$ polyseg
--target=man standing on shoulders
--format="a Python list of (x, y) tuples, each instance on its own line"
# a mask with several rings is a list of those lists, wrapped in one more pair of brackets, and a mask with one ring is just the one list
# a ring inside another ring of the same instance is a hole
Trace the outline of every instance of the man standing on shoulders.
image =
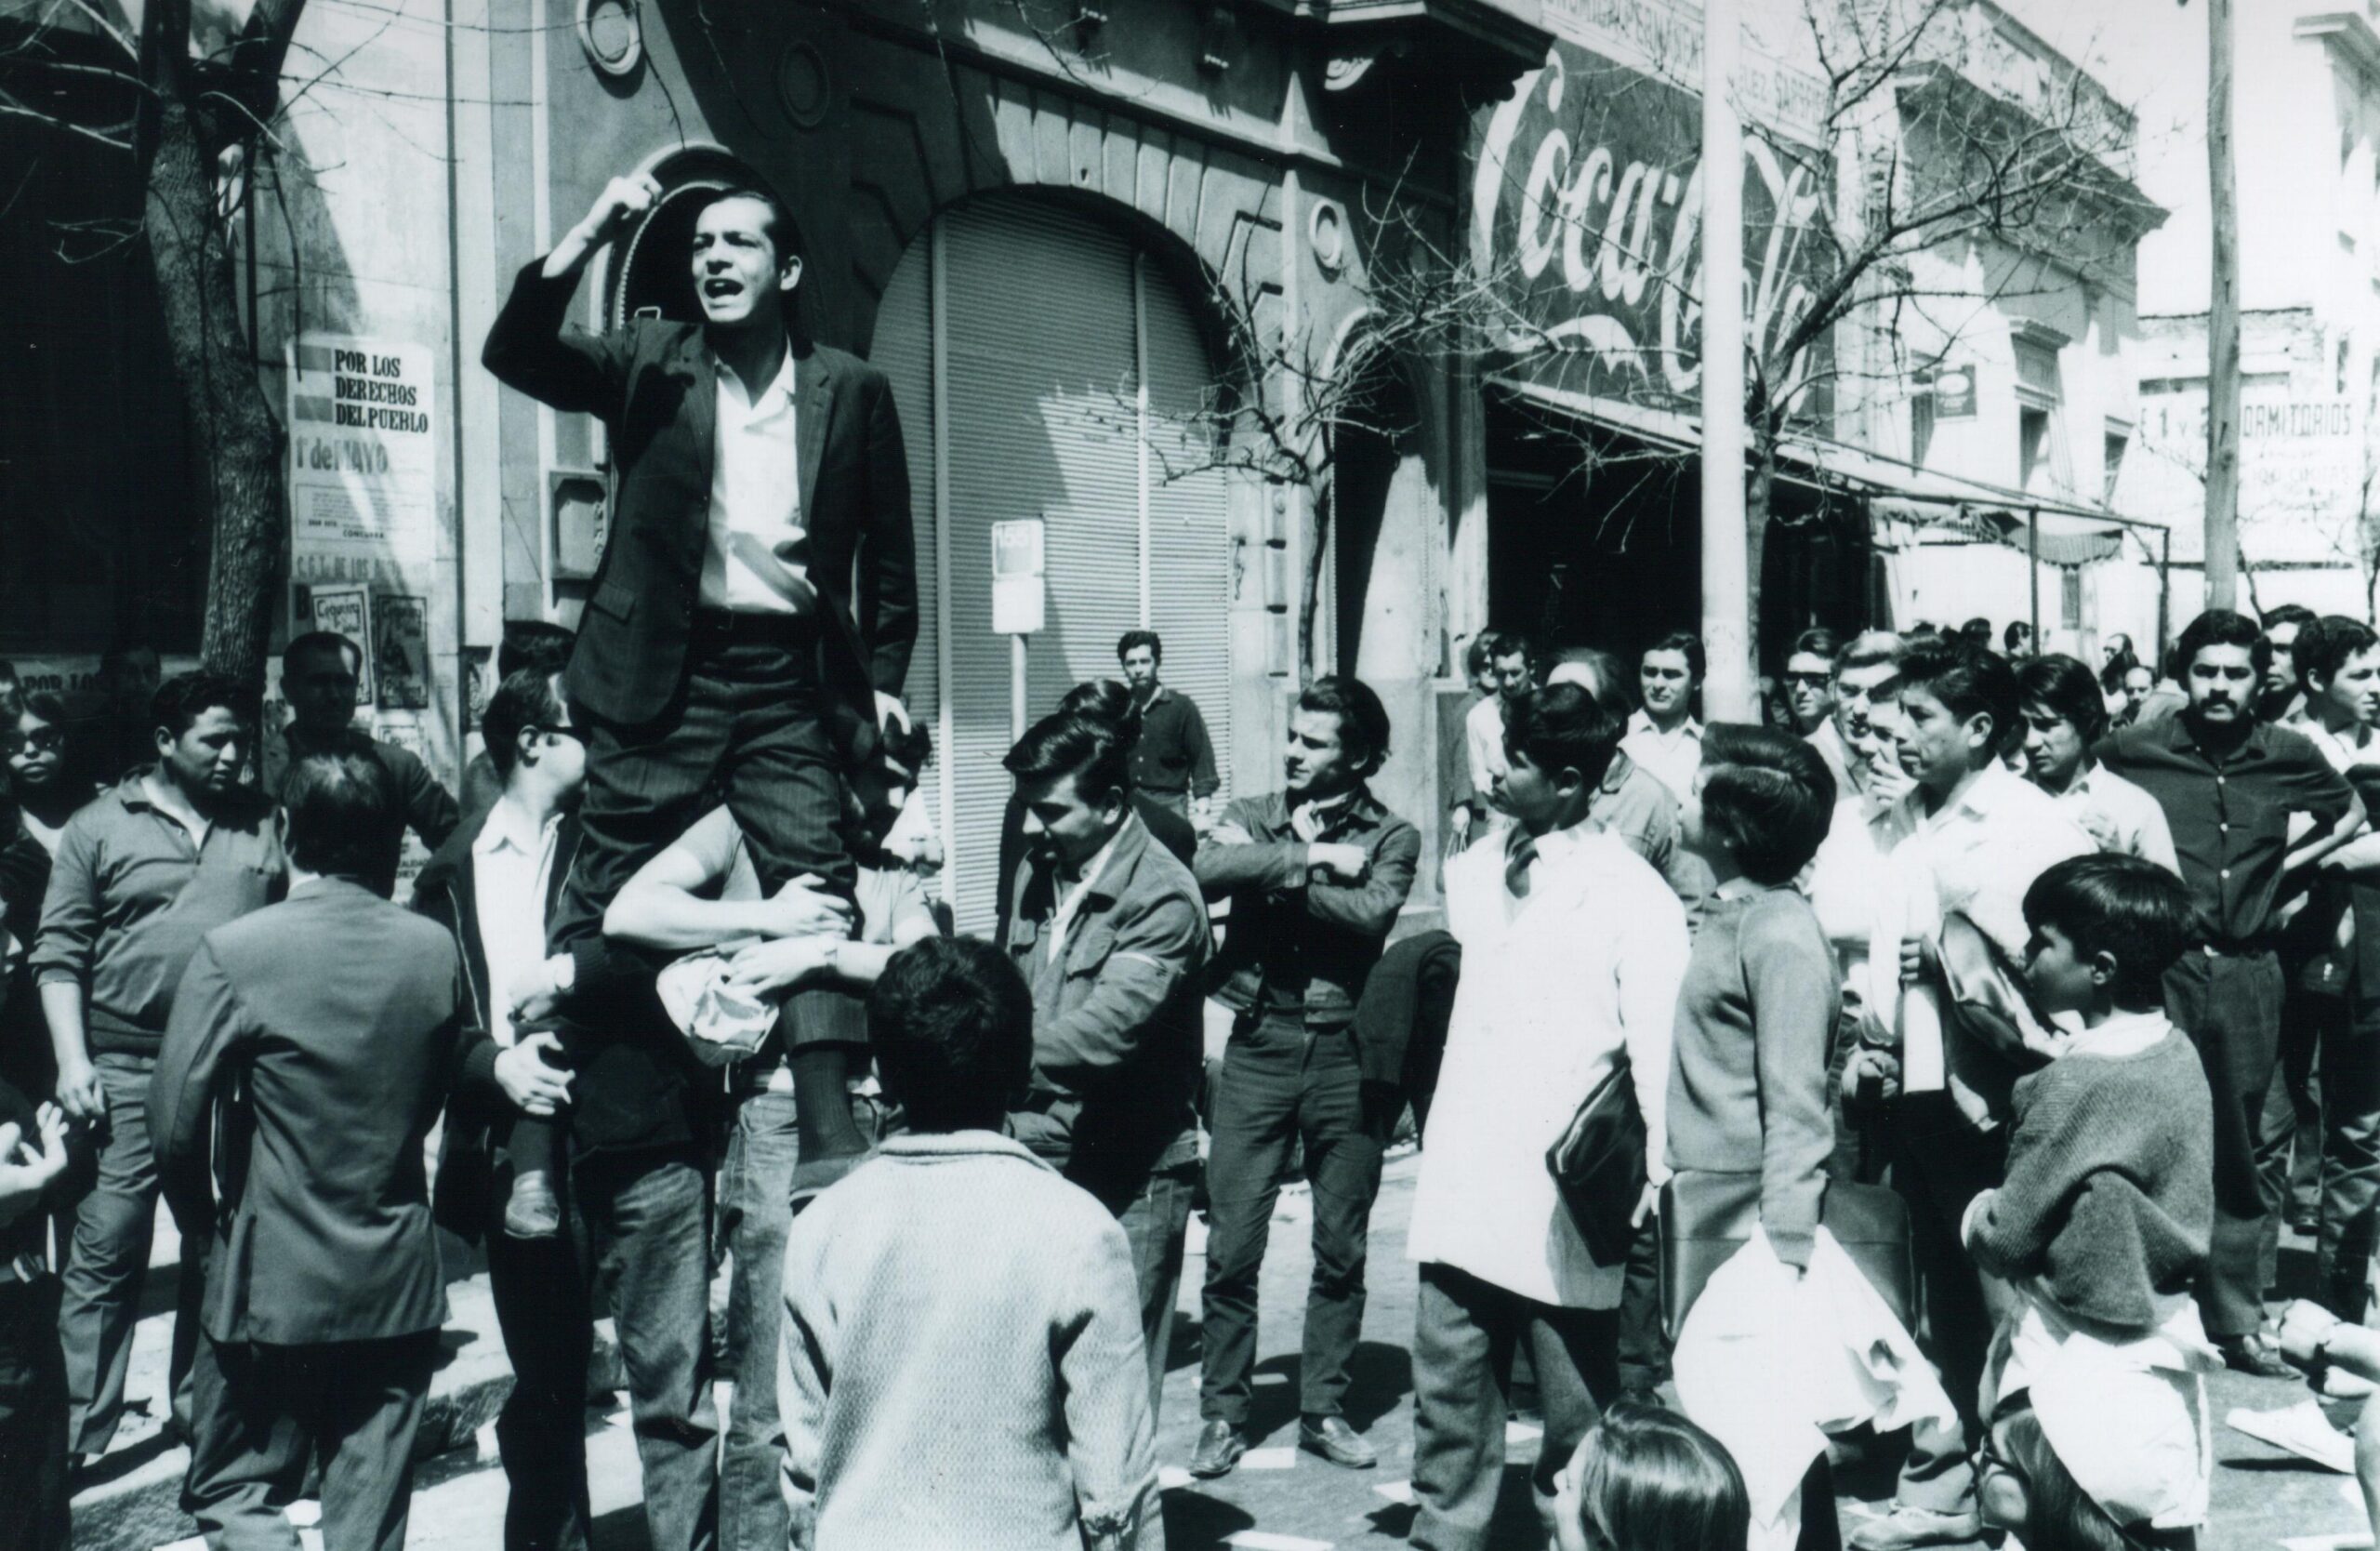
[[(1621, 727), (1582, 687), (1562, 683), (1513, 704), (1507, 725), (1508, 769), (1496, 782), (1493, 801), (1512, 821), (1447, 865), (1448, 928), (1462, 945), (1463, 966), (1413, 1205), (1408, 1253), (1421, 1265), (1413, 1352), (1416, 1401), (1413, 1486), (1420, 1508), (1409, 1541), (1431, 1551), (1482, 1551), (1502, 1478), (1512, 1354), (1526, 1342), (1545, 1413), (1545, 1434), (1531, 1481), (1540, 1519), (1550, 1526), (1557, 1476), (1601, 1407), (1615, 1399), (1622, 1265), (1598, 1263), (1560, 1202), (1544, 1157), (1586, 1097), (1624, 1060), (1632, 1068), (1655, 1180), (1666, 1174), (1663, 1117), (1671, 1033), (1689, 948), (1684, 908), (1657, 873), (1620, 840), (1586, 823)], [(1654, 1199), (1648, 1180), (1639, 1220)]]
[(160, 1174), (184, 1222), (211, 1237), (201, 1350), (192, 1372), (193, 1428), (184, 1502), (213, 1545), (295, 1544), (284, 1508), (318, 1456), (325, 1545), (396, 1551), (405, 1544), (415, 1438), (448, 1309), (428, 1195), (424, 1146), (448, 1092), (464, 1020), (457, 954), (447, 933), (389, 902), (372, 884), (393, 871), (401, 813), (386, 769), (363, 750), (301, 756), (286, 778), (290, 898), (206, 934), (183, 977), (148, 1099)]
[(269, 747), (261, 774), (265, 791), (283, 801), (289, 769), (302, 756), (350, 747), (366, 750), (388, 770), (403, 824), (432, 852), (444, 843), (460, 819), (456, 802), (415, 754), (403, 747), (374, 738), (354, 725), (363, 648), (336, 632), (317, 631), (301, 634), (290, 642), (283, 655), (283, 692), (292, 710), (292, 721), (276, 743)]
[(1233, 802), (1201, 845), (1194, 870), (1210, 899), (1232, 902), (1223, 945), (1208, 978), (1235, 1018), (1210, 1113), (1209, 1229), (1203, 1325), (1202, 1431), (1189, 1469), (1199, 1478), (1227, 1474), (1249, 1445), (1246, 1431), (1257, 1348), (1259, 1276), (1275, 1201), (1294, 1145), (1302, 1140), (1304, 1171), (1313, 1186), (1314, 1266), (1304, 1324), (1300, 1445), (1346, 1467), (1371, 1467), (1377, 1454), (1343, 1418), (1342, 1401), (1362, 1319), (1368, 1219), (1380, 1183), (1382, 1149), (1395, 1119), (1382, 1097), (1365, 1094), (1352, 1023), (1355, 1003), (1411, 889), (1420, 855), (1419, 831), (1376, 802), (1365, 783), (1389, 752), (1390, 719), (1374, 692), (1353, 677), (1318, 678), (1298, 698), (1289, 722), (1284, 792)]
[[(2277, 1062), (2284, 978), (2277, 954), (2280, 900), (2307, 877), (2303, 871), (2345, 843), (2363, 822), (2364, 808), (2347, 781), (2306, 736), (2260, 721), (2252, 709), (2269, 669), (2270, 643), (2253, 620), (2228, 611), (2211, 610), (2190, 622), (2175, 648), (2189, 705), (2167, 722), (2120, 732), (2096, 750), (2102, 764), (2148, 790), (2163, 806), (2196, 910), (2200, 950), (2186, 954), (2166, 977), (2169, 1013), (2198, 1046), (2215, 1098), (2216, 1218), (2209, 1268), (2198, 1290), (2206, 1330), (2234, 1369), (2274, 1377), (2290, 1372), (2257, 1333), (2262, 1318), (2260, 1252), (2266, 1209), (2254, 1156), (2258, 1122)], [(2289, 820), (2295, 813), (2309, 815), (2315, 826), (2307, 839), (2292, 843)]]
[(1201, 988), (1211, 940), (1198, 885), (1191, 871), (1156, 843), (1131, 806), (1127, 733), (1105, 720), (1061, 713), (1037, 723), (1005, 758), (1023, 806), (1030, 859), (1016, 880), (1005, 949), (1034, 992), (1035, 1057), (1026, 1100), (1011, 1122), (1013, 1135), (1117, 1214), (1130, 1242), (1150, 1372), (1152, 1415), (1161, 1389), (1197, 1159), (1193, 1101), (1203, 1063)]
[(1181, 814), (1204, 820), (1220, 784), (1208, 730), (1197, 703), (1159, 682), (1163, 644), (1155, 631), (1139, 630), (1124, 632), (1117, 650), (1141, 732), (1131, 750), (1131, 776), (1136, 790)]
[[(98, 1181), (78, 1204), (63, 1282), (61, 1323), (72, 1412), (70, 1452), (88, 1458), (106, 1452), (119, 1421), (151, 1248), (159, 1179), (146, 1107), (149, 1085), (182, 974), (206, 932), (270, 904), (284, 885), (284, 856), (270, 802), (241, 781), (258, 710), (254, 696), (228, 680), (204, 672), (179, 675), (157, 686), (151, 712), (154, 764), (136, 771), (71, 818), (62, 832), (31, 962), (57, 1058), (60, 1106), (97, 1141)], [(178, 1399), (195, 1343), (201, 1254), (183, 1254), (169, 1383)], [(204, 1246), (203, 1221), (181, 1223), (185, 1246)]]
[[(550, 253), (523, 269), (486, 342), (483, 361), (498, 378), (550, 406), (602, 418), (617, 465), (613, 526), (567, 671), (569, 696), (588, 712), (588, 770), (582, 850), (551, 930), (556, 952), (599, 937), (603, 910), (631, 876), (722, 798), (748, 842), (764, 892), (809, 875), (848, 901), (857, 869), (840, 835), (846, 780), (874, 821), (887, 800), (879, 754), (884, 704), (900, 693), (919, 624), (906, 464), (892, 391), (880, 371), (800, 334), (789, 307), (805, 268), (792, 222), (779, 200), (755, 187), (720, 192), (695, 217), (690, 270), (703, 321), (639, 320), (602, 338), (565, 326), (567, 310), (590, 256), (654, 208), (661, 191), (651, 178), (617, 178)], [(825, 987), (799, 991), (787, 1003), (804, 1191), (832, 1181), (866, 1151), (846, 1098), (850, 1065), (866, 1048), (864, 1007), (845, 990)], [(581, 1042), (634, 1037), (590, 995), (557, 987)]]
[(1692, 711), (1707, 669), (1704, 647), (1699, 636), (1687, 630), (1671, 633), (1646, 649), (1640, 661), (1639, 681), (1640, 709), (1631, 717), (1620, 747), (1635, 763), (1661, 781), (1681, 802), (1692, 795), (1694, 777), (1700, 765), (1701, 725)]

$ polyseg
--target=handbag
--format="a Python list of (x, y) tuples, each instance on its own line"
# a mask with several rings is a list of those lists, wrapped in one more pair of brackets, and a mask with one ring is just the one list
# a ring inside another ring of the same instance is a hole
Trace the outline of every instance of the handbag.
[(1585, 1097), (1560, 1135), (1547, 1149), (1545, 1161), (1559, 1196), (1593, 1260), (1606, 1266), (1624, 1264), (1634, 1231), (1630, 1223), (1646, 1183), (1647, 1140), (1629, 1063), (1623, 1054), (1609, 1072)]
[[(1676, 1340), (1690, 1309), (1713, 1274), (1747, 1242), (1758, 1220), (1761, 1174), (1690, 1170), (1678, 1173), (1662, 1187), (1660, 1274), (1663, 1319), (1670, 1340)], [(1890, 1186), (1830, 1180), (1822, 1200), (1820, 1221), (1903, 1326), (1911, 1330), (1915, 1305), (1915, 1277), (1907, 1205)]]

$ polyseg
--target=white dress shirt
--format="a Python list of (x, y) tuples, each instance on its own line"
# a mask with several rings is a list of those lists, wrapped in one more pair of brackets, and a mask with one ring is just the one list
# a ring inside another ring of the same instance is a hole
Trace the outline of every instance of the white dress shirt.
[(1489, 696), (1477, 702), (1465, 716), (1466, 749), (1472, 789), (1483, 802), (1491, 793), (1493, 777), (1508, 769), (1504, 745), (1503, 706), (1501, 696)]
[(499, 797), (472, 844), (474, 898), (482, 947), (490, 979), (490, 1033), (499, 1046), (509, 1047), (516, 1041), (510, 1014), (518, 988), (537, 982), (547, 958), (547, 905), (561, 815), (553, 814), (540, 827), (509, 797)]
[(1657, 728), (1647, 714), (1641, 709), (1632, 714), (1620, 747), (1632, 760), (1660, 780), (1681, 802), (1692, 795), (1693, 782), (1701, 763), (1702, 724), (1690, 715), (1674, 729), (1665, 734)]
[(1408, 1239), (1410, 1259), (1450, 1266), (1539, 1304), (1613, 1308), (1620, 1301), (1622, 1267), (1594, 1263), (1557, 1195), (1544, 1158), (1580, 1104), (1626, 1054), (1647, 1131), (1648, 1165), (1655, 1181), (1667, 1177), (1664, 1114), (1673, 1027), (1689, 950), (1685, 910), (1661, 876), (1614, 835), (1575, 827), (1538, 838), (1526, 897), (1515, 899), (1506, 886), (1507, 844), (1503, 835), (1486, 836), (1445, 866), (1448, 926), (1463, 947), (1464, 961), (1427, 1132)]
[(2107, 851), (2146, 859), (2178, 875), (2179, 867), (2167, 819), (2161, 804), (2144, 789), (2094, 762), (2057, 799)]
[(776, 376), (747, 403), (732, 371), (722, 364), (718, 370), (714, 465), (699, 599), (702, 606), (736, 612), (806, 615), (814, 606), (815, 593), (807, 579), (806, 534), (800, 510), (794, 362), (788, 351)]
[[(1944, 917), (1954, 911), (1964, 915), (2018, 963), (2030, 935), (2022, 909), (2023, 896), (2039, 875), (2059, 860), (2096, 853), (2099, 848), (2067, 806), (1995, 762), (1988, 764), (1965, 791), (1929, 815), (1924, 809), (1924, 789), (1913, 789), (1882, 816), (1876, 831), (1891, 860), (1876, 895), (1870, 959), (1875, 979), (1897, 974), (1901, 940), (1911, 935), (1937, 939)], [(1945, 1083), (1941, 1008), (1932, 985), (1903, 987), (1898, 997), (1875, 996), (1870, 1013), (1899, 1036), (1904, 1093), (1940, 1091)]]

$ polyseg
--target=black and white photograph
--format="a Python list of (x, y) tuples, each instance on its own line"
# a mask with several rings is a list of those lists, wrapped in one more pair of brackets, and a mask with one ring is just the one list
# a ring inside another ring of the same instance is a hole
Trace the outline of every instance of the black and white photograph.
[(2380, 1517), (2380, 0), (0, 0), (0, 1551), (2369, 1551)]

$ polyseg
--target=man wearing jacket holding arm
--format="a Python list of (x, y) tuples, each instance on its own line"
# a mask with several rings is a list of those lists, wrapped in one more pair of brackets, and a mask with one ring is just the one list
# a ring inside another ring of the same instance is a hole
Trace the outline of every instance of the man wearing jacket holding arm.
[(1226, 1474), (1245, 1451), (1258, 1321), (1259, 1277), (1272, 1211), (1293, 1139), (1301, 1138), (1314, 1200), (1314, 1268), (1304, 1325), (1300, 1445), (1354, 1469), (1376, 1464), (1374, 1450), (1343, 1420), (1342, 1400), (1364, 1308), (1367, 1230), (1396, 1094), (1366, 1093), (1351, 1025), (1356, 1001), (1413, 883), (1420, 853), (1419, 831), (1374, 800), (1365, 782), (1387, 755), (1390, 721), (1376, 695), (1358, 680), (1332, 675), (1314, 682), (1298, 698), (1289, 722), (1284, 791), (1233, 802), (1201, 844), (1194, 870), (1209, 899), (1232, 903), (1224, 944), (1207, 977), (1215, 996), (1236, 1014), (1211, 1107), (1201, 1434), (1190, 1469), (1201, 1478)]
[(1193, 1103), (1204, 1047), (1200, 991), (1210, 943), (1207, 915), (1192, 872), (1155, 842), (1130, 805), (1130, 745), (1122, 730), (1103, 719), (1061, 713), (1034, 725), (1005, 759), (1024, 808), (1029, 863), (1020, 871), (1004, 948), (1033, 989), (1036, 1053), (1025, 1104), (1010, 1118), (1012, 1134), (1116, 1213), (1130, 1242), (1149, 1360), (1153, 1415), (1161, 1385), (1197, 1160)]
[[(702, 321), (638, 320), (600, 338), (565, 325), (579, 276), (594, 252), (652, 211), (662, 192), (652, 178), (617, 178), (549, 255), (523, 269), (486, 342), (483, 362), (502, 381), (555, 408), (602, 418), (616, 469), (612, 526), (565, 677), (589, 738), (583, 848), (550, 931), (556, 953), (600, 934), (602, 911), (636, 870), (723, 797), (750, 848), (764, 892), (807, 876), (849, 900), (856, 870), (841, 829), (845, 781), (870, 815), (888, 820), (879, 755), (881, 705), (899, 695), (919, 625), (909, 494), (898, 418), (885, 377), (855, 357), (812, 342), (796, 325), (790, 304), (804, 270), (797, 234), (780, 200), (758, 187), (721, 191), (696, 216), (689, 266)], [(829, 1184), (866, 1150), (846, 1100), (848, 1065), (866, 1041), (862, 1005), (842, 988), (819, 986), (788, 998), (786, 1025), (800, 1118), (800, 1190)], [(602, 1005), (584, 987), (553, 987), (583, 1041), (615, 1038)]]

